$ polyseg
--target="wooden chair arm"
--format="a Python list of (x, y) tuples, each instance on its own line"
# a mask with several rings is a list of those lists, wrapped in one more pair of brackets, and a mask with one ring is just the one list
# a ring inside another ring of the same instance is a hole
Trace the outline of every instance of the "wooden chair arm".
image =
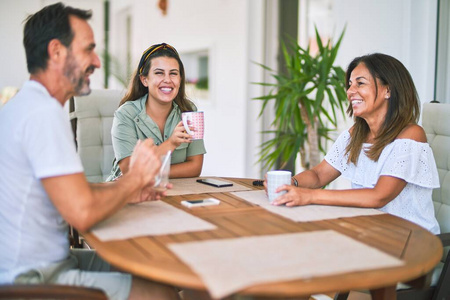
[(37, 284), (35, 285), (0, 285), (0, 299), (78, 299), (101, 300), (107, 300), (107, 298), (103, 291), (99, 289), (76, 286), (41, 284)]

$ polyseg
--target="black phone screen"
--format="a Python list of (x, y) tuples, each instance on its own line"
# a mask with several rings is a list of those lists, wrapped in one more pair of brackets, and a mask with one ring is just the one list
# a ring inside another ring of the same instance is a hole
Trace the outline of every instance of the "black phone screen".
[(197, 182), (206, 184), (211, 185), (217, 187), (224, 187), (231, 186), (234, 184), (232, 183), (231, 183), (215, 179), (211, 179), (207, 178), (205, 179), (198, 179)]

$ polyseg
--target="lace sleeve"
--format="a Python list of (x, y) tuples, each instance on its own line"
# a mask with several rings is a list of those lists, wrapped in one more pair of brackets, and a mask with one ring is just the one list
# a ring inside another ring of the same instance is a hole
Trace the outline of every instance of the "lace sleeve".
[(422, 143), (408, 139), (399, 139), (394, 141), (391, 145), (392, 146), (390, 151), (383, 151), (380, 161), (385, 161), (381, 170), (380, 175), (385, 175), (392, 176), (403, 179), (409, 183), (428, 188), (439, 188), (439, 178), (432, 150), (428, 143)]
[(345, 155), (345, 149), (350, 139), (350, 134), (347, 130), (342, 132), (331, 148), (326, 155), (324, 159), (333, 167), (340, 172), (343, 173), (347, 170), (349, 166), (347, 160), (348, 162), (348, 155), (349, 154)]

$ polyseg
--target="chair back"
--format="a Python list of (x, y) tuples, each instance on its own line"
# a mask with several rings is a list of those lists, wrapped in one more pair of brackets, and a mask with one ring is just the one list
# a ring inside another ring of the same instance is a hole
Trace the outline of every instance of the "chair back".
[(442, 264), (438, 264), (434, 273), (432, 282), (436, 282), (435, 292), (432, 299), (447, 299), (450, 294), (450, 290), (448, 285), (450, 273), (448, 268), (450, 261), (449, 250), (450, 216), (450, 121), (450, 104), (438, 103), (424, 103), (422, 111), (422, 125), (427, 135), (427, 139), (433, 151), (439, 175), (440, 188), (433, 190), (433, 200), (436, 217), (440, 225), (441, 233), (440, 237), (444, 247), (444, 254), (442, 258)]
[[(433, 190), (433, 201), (435, 210), (435, 214), (440, 226), (441, 233), (450, 233), (450, 104), (438, 103), (424, 103), (422, 111), (422, 125), (427, 135), (427, 139), (433, 151), (439, 175), (440, 188)], [(447, 246), (444, 250), (443, 261), (445, 261), (449, 251)]]
[(423, 106), (422, 121), (423, 127), (427, 135), (428, 142), (432, 148), (438, 170), (440, 183), (440, 188), (433, 191), (433, 200), (435, 208), (435, 213), (441, 228), (441, 232), (450, 232), (450, 104), (436, 103), (425, 103)]
[(80, 156), (84, 169), (86, 177), (89, 182), (104, 182), (110, 173), (114, 156), (111, 137), (111, 130), (114, 114), (122, 97), (122, 93), (117, 90), (93, 90), (88, 96), (74, 97), (70, 106), (70, 116), (77, 146), (77, 150)]

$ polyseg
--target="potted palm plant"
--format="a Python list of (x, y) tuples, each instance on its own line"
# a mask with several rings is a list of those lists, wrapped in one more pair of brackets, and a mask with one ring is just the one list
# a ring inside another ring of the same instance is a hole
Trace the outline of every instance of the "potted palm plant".
[(325, 45), (321, 41), (320, 36), (316, 27), (315, 32), (318, 45), (318, 54), (311, 54), (310, 47), (306, 49), (299, 46), (297, 42), (292, 42), (290, 54), (286, 46), (282, 43), (282, 49), (287, 72), (277, 73), (265, 65), (258, 64), (272, 73), (271, 75), (277, 82), (269, 83), (260, 82), (255, 84), (272, 87), (269, 94), (254, 99), (264, 102), (259, 115), (261, 116), (270, 101), (274, 100), (275, 117), (271, 126), (275, 129), (263, 131), (263, 134), (271, 134), (272, 138), (264, 142), (261, 146), (259, 162), (263, 162), (264, 167), (270, 169), (278, 162), (278, 168), (283, 168), (292, 157), (295, 161), (299, 152), (303, 169), (308, 169), (320, 162), (320, 152), (325, 153), (324, 142), (330, 139), (329, 132), (337, 128), (338, 112), (345, 116), (346, 97), (345, 82), (345, 71), (339, 66), (334, 65), (337, 53), (345, 31), (345, 29), (334, 46), (330, 39)]

